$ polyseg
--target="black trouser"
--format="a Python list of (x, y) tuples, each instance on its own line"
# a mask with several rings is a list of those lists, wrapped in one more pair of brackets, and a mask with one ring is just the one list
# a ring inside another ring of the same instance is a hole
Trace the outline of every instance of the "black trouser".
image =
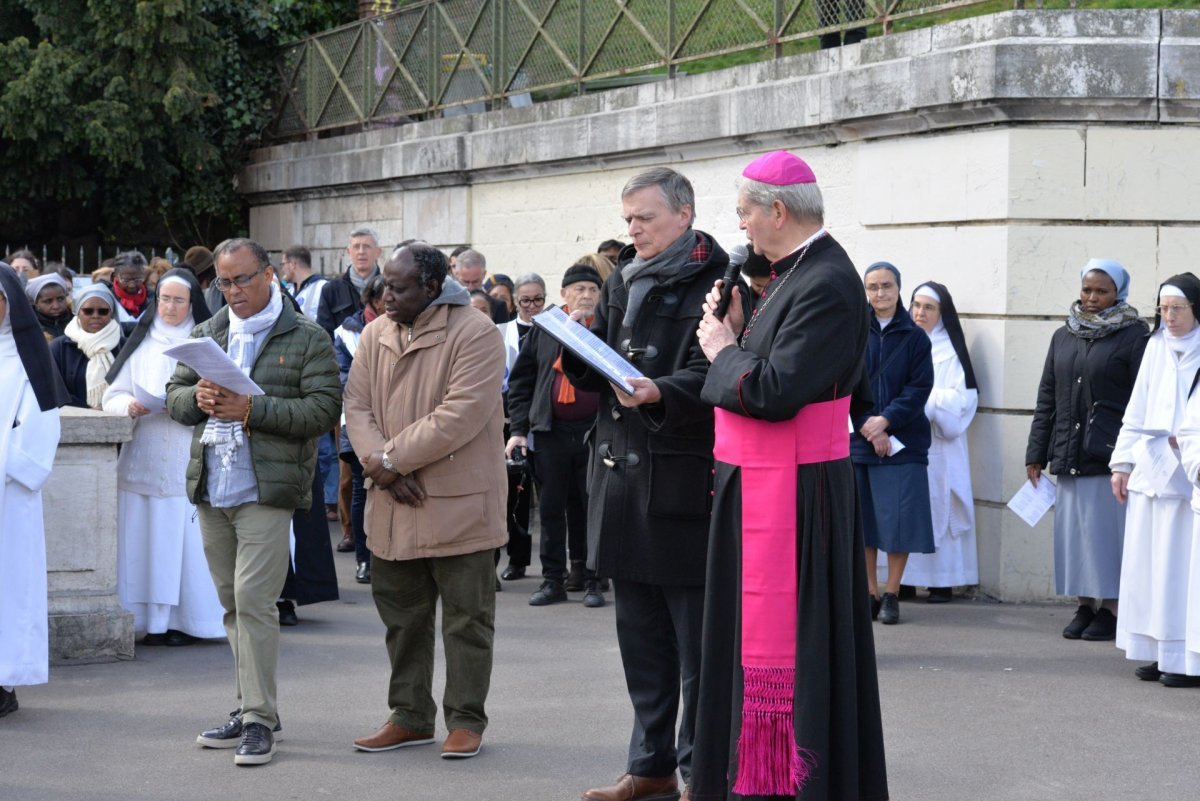
[(678, 768), (685, 783), (689, 781), (698, 697), (704, 586), (663, 586), (613, 579), (617, 635), (628, 691), (636, 715), (629, 748), (628, 772), (638, 776), (667, 777)]
[(533, 486), (531, 477), (528, 469), (515, 474), (510, 471), (508, 475), (507, 519), (508, 541), (505, 549), (511, 566), (527, 567), (531, 561), (532, 538), (529, 530), (532, 492)]
[[(592, 424), (591, 419), (577, 422), (554, 421), (554, 431), (536, 432), (533, 439), (536, 450), (531, 451), (538, 488), (541, 529), (540, 556), (543, 578), (563, 582), (568, 573), (568, 550), (572, 561), (587, 560), (586, 516), (588, 448), (585, 437)], [(587, 570), (587, 578), (595, 578), (595, 571)]]
[(355, 550), (355, 559), (358, 564), (370, 561), (370, 552), (367, 546), (365, 527), (365, 516), (366, 494), (364, 483), (364, 473), (362, 465), (356, 455), (351, 452), (345, 458), (351, 468), (351, 495), (350, 514)]

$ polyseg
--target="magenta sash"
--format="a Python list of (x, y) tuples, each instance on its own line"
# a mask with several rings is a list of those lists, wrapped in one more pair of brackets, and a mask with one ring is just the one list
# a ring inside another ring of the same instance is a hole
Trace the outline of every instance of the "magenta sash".
[(715, 409), (715, 459), (741, 467), (742, 525), (741, 656), (744, 683), (741, 727), (738, 743), (738, 768), (734, 791), (741, 795), (795, 795), (814, 767), (811, 754), (795, 741), (794, 714), (798, 578), (797, 567), (796, 465), (838, 460), (849, 456), (848, 420), (850, 396), (807, 405), (791, 420), (775, 423), (750, 418), (720, 409)]

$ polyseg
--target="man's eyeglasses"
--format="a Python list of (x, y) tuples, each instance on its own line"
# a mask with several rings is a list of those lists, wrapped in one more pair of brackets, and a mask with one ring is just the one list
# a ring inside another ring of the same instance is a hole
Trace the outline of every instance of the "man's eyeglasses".
[(245, 288), (251, 284), (255, 277), (265, 271), (261, 268), (250, 274), (238, 276), (232, 279), (218, 278), (215, 283), (219, 291), (223, 292), (227, 292), (235, 285), (240, 288)]
[(112, 313), (110, 309), (104, 308), (81, 308), (77, 314), (87, 317), (96, 316), (111, 316)]
[(545, 296), (539, 296), (531, 298), (517, 298), (517, 304), (521, 306), (528, 306), (535, 307), (544, 305), (545, 300)]

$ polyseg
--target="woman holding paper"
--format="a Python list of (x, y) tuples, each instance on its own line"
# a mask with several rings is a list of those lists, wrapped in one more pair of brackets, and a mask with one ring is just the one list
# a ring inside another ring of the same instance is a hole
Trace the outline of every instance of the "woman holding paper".
[[(885, 624), (899, 623), (899, 587), (910, 553), (935, 553), (927, 464), (932, 431), (924, 410), (934, 383), (930, 338), (914, 323), (900, 300), (900, 271), (888, 262), (877, 262), (866, 269), (864, 283), (871, 310), (863, 380), (868, 383), (874, 405), (869, 414), (854, 417), (851, 452), (861, 505), (872, 615)], [(880, 550), (886, 553), (888, 571), (883, 595), (879, 593), (876, 564)]]
[(1130, 660), (1151, 661), (1134, 672), (1145, 681), (1159, 680), (1170, 686), (1200, 686), (1200, 675), (1186, 675), (1185, 644), (1189, 561), (1192, 547), (1193, 514), (1190, 505), (1192, 488), (1180, 465), (1177, 439), (1200, 363), (1200, 333), (1195, 312), (1200, 300), (1200, 280), (1190, 273), (1173, 276), (1160, 287), (1154, 329), (1148, 342), (1110, 463), (1112, 491), (1117, 500), (1127, 505), (1120, 583), (1121, 612), (1116, 630), (1116, 644)]
[(1113, 640), (1116, 634), (1125, 516), (1110, 488), (1109, 462), (1147, 341), (1145, 324), (1127, 300), (1130, 276), (1118, 262), (1105, 259), (1092, 259), (1082, 267), (1080, 298), (1072, 304), (1066, 324), (1053, 334), (1042, 374), (1026, 452), (1026, 476), (1036, 486), (1045, 468), (1057, 477), (1054, 541), (1056, 593), (1078, 597), (1078, 609), (1062, 633), (1066, 639)]
[(141, 644), (179, 646), (193, 644), (197, 638), (224, 638), (223, 612), (210, 576), (194, 508), (185, 495), (185, 476), (193, 429), (172, 421), (160, 403), (177, 362), (162, 351), (187, 339), (195, 325), (210, 317), (200, 286), (189, 270), (177, 268), (166, 273), (157, 285), (157, 300), (142, 316), (109, 373), (103, 404), (104, 411), (131, 416), (135, 421), (132, 441), (122, 448), (118, 463), (118, 592), (122, 605), (134, 614), (135, 631), (147, 633)]

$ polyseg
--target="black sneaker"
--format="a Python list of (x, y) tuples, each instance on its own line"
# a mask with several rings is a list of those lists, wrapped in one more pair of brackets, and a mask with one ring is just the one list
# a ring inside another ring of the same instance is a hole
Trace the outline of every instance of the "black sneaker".
[(586, 590), (585, 572), (585, 563), (581, 560), (572, 560), (570, 563), (570, 569), (564, 585), (564, 589), (569, 592), (577, 592)]
[(1089, 641), (1109, 641), (1115, 639), (1117, 620), (1110, 610), (1101, 607), (1095, 614), (1092, 621), (1081, 634), (1081, 639)]
[(1080, 604), (1072, 620), (1063, 630), (1062, 637), (1073, 640), (1080, 639), (1083, 633), (1092, 622), (1096, 614), (1089, 605)]
[(19, 706), (15, 693), (15, 689), (11, 691), (0, 688), (0, 717), (3, 717), (18, 710)]
[[(229, 720), (221, 726), (202, 732), (197, 738), (196, 742), (203, 747), (212, 748), (230, 748), (237, 747), (242, 736), (243, 730), (241, 714), (241, 708), (230, 713)], [(281, 732), (281, 724), (277, 722), (273, 732), (277, 734)]]
[(536, 606), (541, 606), (548, 605), (567, 600), (567, 594), (562, 584), (553, 580), (547, 579), (542, 584), (531, 596), (529, 601), (529, 605)]
[(1159, 669), (1157, 661), (1136, 668), (1134, 672), (1136, 677), (1140, 680), (1145, 681), (1158, 681), (1163, 674)]
[(274, 737), (271, 731), (263, 724), (253, 722), (245, 725), (239, 744), (235, 753), (234, 765), (250, 765), (265, 764), (271, 761), (276, 749)]
[(295, 626), (299, 624), (299, 620), (295, 610), (295, 606), (293, 602), (289, 600), (279, 600), (276, 605), (278, 610), (279, 626)]
[(599, 581), (595, 579), (590, 579), (585, 582), (585, 593), (583, 601), (585, 607), (594, 608), (604, 607), (605, 603), (605, 599), (600, 589)]
[(885, 593), (882, 596), (880, 603), (880, 609), (879, 618), (880, 622), (886, 625), (893, 625), (899, 623), (899, 597), (894, 593)]

